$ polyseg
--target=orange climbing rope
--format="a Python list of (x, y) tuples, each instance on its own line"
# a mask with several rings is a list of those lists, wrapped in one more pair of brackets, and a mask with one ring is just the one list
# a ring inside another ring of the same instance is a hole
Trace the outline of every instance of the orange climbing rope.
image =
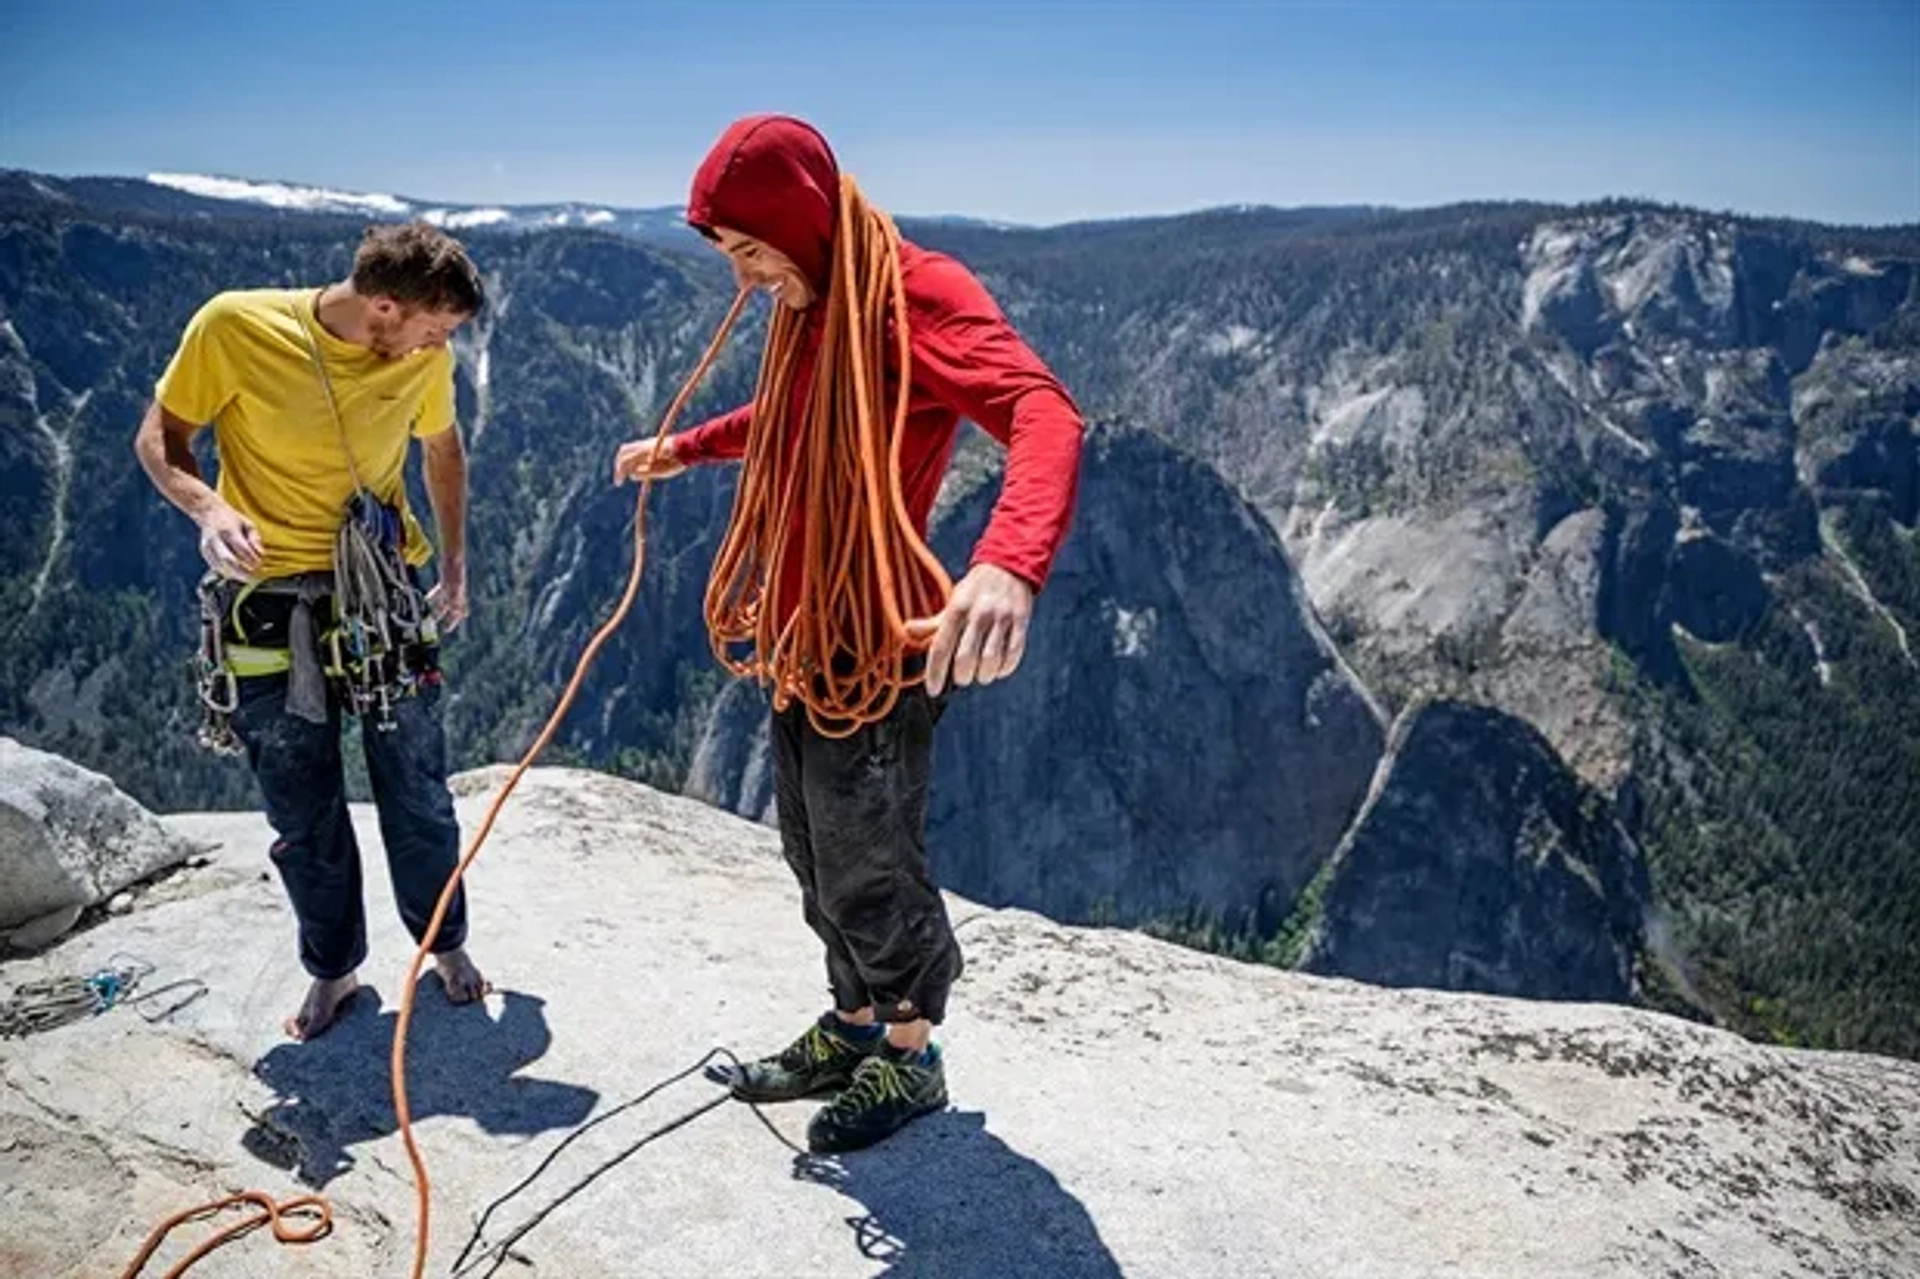
[[(802, 700), (817, 731), (839, 737), (888, 714), (903, 689), (921, 678), (912, 661), (929, 640), (909, 633), (908, 622), (937, 616), (952, 591), (952, 581), (915, 529), (906, 508), (898, 467), (910, 386), (910, 338), (897, 230), (888, 215), (866, 203), (852, 177), (842, 175), (831, 287), (813, 377), (799, 422), (791, 421), (793, 377), (804, 356), (803, 313), (781, 306), (772, 323), (755, 391), (745, 458), (729, 527), (716, 556), (706, 598), (706, 617), (716, 658), (731, 672), (769, 683), (775, 710)], [(886, 342), (895, 344), (896, 391), (888, 415)], [(796, 539), (795, 507), (805, 513)], [(797, 580), (787, 561), (799, 556)]]
[[(330, 1233), (331, 1209), (324, 1197), (306, 1196), (277, 1202), (262, 1191), (243, 1191), (176, 1214), (155, 1228), (125, 1272), (126, 1279), (137, 1276), (170, 1232), (180, 1225), (214, 1215), (241, 1204), (251, 1204), (258, 1210), (208, 1238), (166, 1272), (164, 1279), (179, 1279), (192, 1265), (221, 1246), (264, 1225), (270, 1226), (275, 1239), (282, 1243), (311, 1243)], [(304, 1229), (288, 1223), (287, 1219), (311, 1218)]]
[[(910, 636), (908, 622), (937, 616), (951, 591), (951, 580), (912, 526), (899, 481), (899, 453), (908, 403), (909, 339), (897, 230), (885, 213), (867, 205), (851, 178), (843, 176), (834, 269), (815, 372), (802, 420), (789, 424), (793, 375), (803, 354), (801, 313), (777, 306), (759, 374), (745, 460), (729, 527), (709, 581), (706, 615), (716, 655), (729, 670), (771, 683), (776, 709), (801, 699), (821, 732), (843, 735), (888, 713), (903, 689), (921, 678), (910, 659), (928, 641)], [(645, 567), (647, 501), (654, 478), (642, 475), (634, 523), (634, 561), (617, 609), (592, 637), (552, 715), (491, 803), (436, 905), (403, 983), (389, 1066), (398, 1125), (415, 1177), (418, 1216), (412, 1279), (424, 1276), (430, 1238), (431, 1181), (413, 1130), (405, 1077), (405, 1050), (416, 983), (453, 896), (519, 782), (556, 733), (595, 658), (632, 608)], [(266, 1224), (282, 1243), (310, 1243), (328, 1234), (331, 1208), (320, 1195), (276, 1201), (250, 1190), (176, 1214), (154, 1229), (121, 1279), (135, 1279), (174, 1228), (248, 1202), (259, 1210), (210, 1237), (165, 1273), (174, 1279), (215, 1249)], [(733, 328), (751, 294), (742, 291), (662, 420), (654, 441), (656, 455)], [(771, 591), (778, 598), (786, 557), (801, 555), (798, 596), (784, 619), (766, 604)], [(889, 328), (896, 347), (897, 390), (888, 429), (882, 430)], [(793, 547), (796, 504), (804, 505), (803, 544)], [(287, 1215), (314, 1219), (304, 1231), (282, 1224)], [(749, 641), (752, 655), (734, 655), (728, 647)]]

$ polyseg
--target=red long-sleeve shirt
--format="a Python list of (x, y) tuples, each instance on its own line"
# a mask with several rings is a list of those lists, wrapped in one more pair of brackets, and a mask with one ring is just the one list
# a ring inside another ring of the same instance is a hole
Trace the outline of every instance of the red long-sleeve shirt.
[[(995, 564), (1041, 589), (1070, 526), (1076, 499), (1084, 419), (1067, 391), (1013, 328), (979, 280), (961, 262), (902, 240), (901, 258), (911, 352), (908, 413), (901, 445), (902, 490), (910, 518), (923, 537), (963, 419), (973, 421), (1007, 449), (1002, 486), (988, 526), (972, 552), (970, 564)], [(754, 236), (779, 249), (816, 279), (816, 296), (824, 295), (838, 174), (823, 138), (803, 124), (781, 117), (758, 117), (738, 123), (723, 137), (697, 175), (687, 217), (698, 227), (726, 227)], [(691, 465), (741, 457), (745, 449), (751, 412), (749, 404), (674, 436), (675, 456)], [(824, 303), (816, 302), (808, 321), (804, 357), (794, 379), (792, 406), (804, 405), (811, 382)], [(888, 404), (898, 390), (892, 343), (888, 342)]]

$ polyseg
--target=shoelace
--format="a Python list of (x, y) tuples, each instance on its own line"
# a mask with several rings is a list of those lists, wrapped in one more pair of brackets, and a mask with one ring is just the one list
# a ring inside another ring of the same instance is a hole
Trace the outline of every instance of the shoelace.
[(856, 1071), (849, 1086), (831, 1104), (831, 1108), (842, 1114), (853, 1113), (891, 1101), (908, 1101), (909, 1095), (904, 1079), (905, 1071), (898, 1063), (884, 1057), (870, 1057)]
[(799, 1069), (812, 1064), (830, 1061), (836, 1053), (835, 1046), (826, 1032), (817, 1024), (812, 1027), (782, 1055), (782, 1066), (788, 1069)]

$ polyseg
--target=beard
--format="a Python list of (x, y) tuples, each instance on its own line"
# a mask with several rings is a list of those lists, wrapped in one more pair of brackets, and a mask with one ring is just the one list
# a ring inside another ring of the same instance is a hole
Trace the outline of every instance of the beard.
[(378, 357), (389, 360), (396, 360), (408, 353), (401, 345), (399, 339), (404, 320), (383, 320), (378, 317), (368, 317), (369, 347)]

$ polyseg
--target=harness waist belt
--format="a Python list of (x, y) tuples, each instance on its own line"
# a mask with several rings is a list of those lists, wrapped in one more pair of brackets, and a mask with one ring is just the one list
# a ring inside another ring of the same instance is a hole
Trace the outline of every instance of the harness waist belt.
[[(285, 706), (288, 713), (318, 725), (328, 723), (327, 687), (319, 655), (317, 634), (312, 615), (312, 603), (333, 595), (334, 583), (332, 572), (312, 572), (281, 578), (265, 579), (242, 589), (244, 593), (291, 596), (295, 601), (289, 622), (285, 665), (263, 673), (290, 672)], [(274, 650), (255, 650), (259, 654)], [(229, 647), (230, 656), (237, 649)]]

